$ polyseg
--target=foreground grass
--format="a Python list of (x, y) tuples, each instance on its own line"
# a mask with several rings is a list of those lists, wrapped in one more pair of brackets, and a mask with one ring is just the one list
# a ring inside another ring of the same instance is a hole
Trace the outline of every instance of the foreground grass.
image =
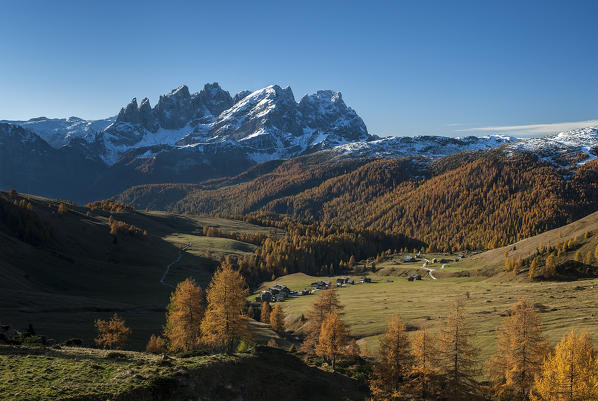
[(220, 400), (247, 399), (281, 400), (302, 399), (310, 400), (339, 399), (364, 399), (365, 395), (354, 380), (307, 366), (296, 357), (283, 351), (269, 348), (261, 348), (254, 354), (198, 356), (183, 358), (171, 358), (166, 361), (157, 356), (136, 352), (114, 352), (92, 349), (70, 347), (58, 349), (0, 346), (0, 400), (112, 400), (178, 400), (189, 399)]

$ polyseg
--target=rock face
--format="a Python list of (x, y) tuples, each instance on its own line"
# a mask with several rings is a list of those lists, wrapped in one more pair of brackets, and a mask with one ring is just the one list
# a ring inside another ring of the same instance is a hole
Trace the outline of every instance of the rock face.
[(54, 198), (82, 200), (81, 195), (92, 196), (95, 190), (87, 186), (101, 175), (107, 167), (100, 159), (92, 157), (74, 141), (72, 146), (64, 146), (58, 149), (52, 147), (36, 134), (19, 126), (0, 123), (0, 189), (15, 189), (20, 192), (45, 195)]
[[(206, 179), (234, 175), (260, 162), (285, 159), (316, 152), (321, 159), (331, 161), (346, 158), (370, 158), (416, 156), (431, 159), (453, 154), (464, 150), (485, 149), (504, 145), (508, 152), (530, 151), (560, 166), (589, 160), (597, 156), (598, 132), (596, 128), (562, 133), (553, 137), (519, 141), (515, 138), (500, 136), (455, 138), (426, 136), (380, 138), (369, 134), (365, 124), (356, 112), (344, 103), (341, 93), (325, 89), (305, 96), (297, 103), (291, 88), (274, 85), (252, 92), (242, 90), (233, 97), (216, 83), (208, 83), (198, 92), (192, 93), (183, 85), (160, 97), (154, 108), (146, 97), (138, 104), (136, 97), (114, 117), (90, 122), (76, 117), (65, 119), (36, 118), (28, 121), (4, 121), (1, 154), (0, 189), (9, 189), (19, 183), (22, 191), (83, 201), (110, 196), (136, 184), (175, 182), (197, 183)], [(70, 177), (68, 182), (58, 177)]]

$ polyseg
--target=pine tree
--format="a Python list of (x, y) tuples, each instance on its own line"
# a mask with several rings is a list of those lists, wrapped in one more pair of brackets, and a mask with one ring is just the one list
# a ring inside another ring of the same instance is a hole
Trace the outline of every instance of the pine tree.
[(538, 263), (538, 260), (536, 256), (532, 261), (529, 268), (529, 277), (530, 281), (533, 281), (535, 277)]
[(200, 347), (201, 325), (205, 310), (203, 304), (203, 292), (200, 286), (191, 278), (187, 279), (179, 283), (174, 291), (171, 295), (169, 304), (167, 308), (166, 321), (164, 328), (164, 335), (168, 341), (168, 346), (169, 350), (174, 352), (195, 350)]
[(510, 259), (510, 258), (507, 257), (505, 260), (505, 263), (504, 270), (507, 272), (511, 271), (513, 266), (512, 267), (512, 263)]
[(125, 326), (124, 320), (115, 313), (109, 321), (98, 319), (95, 321), (95, 325), (98, 332), (98, 336), (95, 340), (96, 343), (104, 348), (113, 349), (122, 349), (127, 339), (131, 332), (131, 329)]
[(510, 315), (505, 319), (502, 330), (498, 331), (497, 352), (488, 363), (489, 375), (493, 384), (494, 393), (497, 399), (514, 400), (527, 400), (529, 392), (533, 385), (535, 374), (539, 371), (545, 356), (549, 350), (549, 345), (542, 333), (540, 318), (529, 298), (523, 297), (513, 307)]
[(530, 398), (534, 401), (589, 401), (598, 399), (598, 364), (591, 338), (586, 330), (578, 335), (573, 328), (570, 333), (557, 345), (554, 353), (543, 363), (540, 374), (536, 376), (535, 385)]
[(544, 274), (544, 279), (548, 279), (552, 278), (556, 276), (556, 264), (554, 255), (550, 254), (547, 258), (545, 263)]
[(262, 323), (269, 324), (270, 322), (270, 316), (272, 309), (269, 303), (270, 302), (264, 302), (262, 305), (260, 316), (260, 320)]
[(239, 341), (252, 342), (252, 337), (248, 325), (248, 318), (244, 314), (245, 300), (249, 292), (246, 282), (240, 273), (233, 268), (229, 260), (225, 260), (214, 274), (207, 291), (207, 297), (208, 305), (201, 325), (202, 343), (215, 350), (222, 350), (231, 354)]
[(413, 365), (411, 369), (411, 375), (413, 378), (414, 389), (421, 397), (424, 401), (431, 395), (436, 394), (436, 384), (438, 377), (438, 359), (436, 341), (435, 337), (425, 328), (418, 332), (414, 339), (412, 344), (413, 348)]
[(444, 390), (448, 396), (450, 400), (467, 400), (471, 399), (471, 394), (476, 392), (478, 386), (475, 378), (478, 374), (477, 361), (478, 349), (472, 344), (473, 334), (469, 324), (466, 319), (464, 307), (465, 302), (463, 298), (459, 298), (454, 302), (452, 310), (448, 316), (446, 326), (441, 330), (438, 341), (440, 362), (447, 380), (447, 382)]
[(321, 356), (331, 363), (332, 370), (335, 370), (337, 358), (341, 355), (345, 353), (345, 349), (348, 343), (349, 337), (349, 333), (347, 328), (337, 312), (332, 312), (326, 316), (322, 324), (320, 333), (316, 347), (316, 351), (317, 355)]
[(584, 264), (591, 265), (593, 261), (593, 253), (592, 251), (588, 251), (585, 256), (583, 262)]
[(60, 203), (57, 210), (59, 215), (63, 215), (67, 213), (68, 211), (68, 209), (64, 203)]
[(352, 254), (350, 258), (349, 257), (348, 266), (349, 268), (353, 268), (355, 264), (355, 258)]
[(285, 335), (285, 314), (283, 309), (281, 305), (277, 304), (272, 311), (270, 315), (270, 325), (274, 331), (281, 335)]
[(412, 359), (410, 342), (404, 325), (399, 315), (396, 315), (389, 324), (385, 333), (380, 341), (379, 356), (379, 360), (374, 365), (372, 371), (372, 378), (370, 381), (370, 387), (374, 400), (395, 400), (403, 399), (407, 391), (407, 377), (412, 366)]
[(305, 338), (300, 349), (308, 355), (312, 355), (315, 351), (315, 347), (318, 341), (321, 330), (322, 323), (328, 315), (334, 312), (340, 314), (343, 308), (334, 289), (327, 289), (329, 290), (320, 291), (318, 299), (313, 303), (311, 308), (307, 315), (307, 322), (304, 329)]

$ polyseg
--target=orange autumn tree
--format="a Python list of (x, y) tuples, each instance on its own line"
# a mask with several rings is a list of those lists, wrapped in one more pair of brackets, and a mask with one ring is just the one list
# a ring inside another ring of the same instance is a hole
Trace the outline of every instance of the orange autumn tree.
[(240, 341), (251, 342), (252, 338), (248, 323), (248, 318), (244, 313), (245, 302), (249, 292), (248, 287), (242, 275), (232, 267), (232, 263), (228, 259), (223, 262), (215, 273), (207, 290), (207, 298), (208, 304), (204, 319), (201, 324), (202, 342), (211, 349), (232, 353), (235, 347)]
[(263, 302), (260, 314), (260, 320), (262, 323), (269, 324), (270, 322), (270, 316), (272, 309), (269, 303), (270, 302)]
[(166, 323), (164, 327), (164, 335), (168, 341), (168, 349), (174, 352), (197, 350), (200, 346), (200, 339), (201, 331), (200, 326), (204, 315), (203, 296), (203, 292), (200, 286), (191, 278), (187, 279), (179, 283), (170, 298), (170, 302), (167, 308)]
[(154, 353), (157, 354), (165, 352), (167, 348), (165, 339), (159, 336), (152, 334), (146, 345), (146, 352), (150, 353)]
[(466, 318), (464, 307), (465, 301), (464, 297), (458, 297), (454, 303), (452, 309), (449, 313), (445, 327), (441, 331), (438, 340), (438, 346), (440, 361), (446, 381), (444, 391), (447, 395), (449, 400), (471, 400), (478, 391), (478, 385), (476, 379), (478, 375), (477, 362), (478, 349), (473, 344), (473, 333), (469, 323)]
[(405, 327), (399, 315), (396, 315), (389, 324), (385, 333), (380, 341), (379, 355), (379, 359), (374, 365), (372, 369), (372, 377), (370, 381), (370, 389), (374, 400), (402, 400), (406, 398), (408, 383), (407, 378), (412, 365), (411, 345)]
[(412, 342), (412, 346), (413, 364), (410, 373), (415, 393), (420, 395), (421, 399), (427, 400), (429, 396), (437, 393), (439, 375), (438, 366), (438, 359), (436, 341), (436, 337), (425, 328), (418, 332)]
[(305, 338), (300, 349), (308, 355), (312, 355), (315, 353), (316, 347), (323, 323), (327, 316), (332, 313), (340, 314), (343, 308), (339, 300), (338, 295), (334, 289), (327, 289), (329, 290), (320, 291), (318, 298), (313, 304), (307, 315), (307, 322), (304, 329)]
[(349, 338), (349, 331), (337, 312), (332, 312), (325, 318), (322, 324), (320, 333), (316, 347), (316, 353), (330, 363), (333, 371), (335, 370), (337, 358), (345, 353)]
[(598, 400), (598, 363), (596, 353), (593, 347), (592, 341), (587, 331), (583, 331), (580, 335), (573, 328), (568, 335), (556, 346), (554, 353), (545, 360), (538, 375), (535, 379), (535, 386), (529, 398), (533, 401), (583, 401)]
[(539, 316), (531, 302), (527, 297), (522, 297), (513, 307), (510, 315), (505, 319), (502, 330), (498, 332), (497, 351), (488, 364), (488, 369), (492, 384), (494, 394), (497, 399), (527, 401), (529, 392), (533, 385), (535, 376), (540, 370), (543, 361), (549, 350), (549, 344), (543, 335)]
[(274, 331), (281, 335), (285, 335), (285, 314), (283, 309), (281, 305), (277, 304), (272, 311), (270, 315), (270, 325)]
[(106, 320), (96, 319), (95, 324), (98, 334), (97, 338), (95, 340), (96, 343), (104, 348), (113, 349), (122, 349), (127, 339), (131, 332), (131, 329), (125, 326), (124, 321), (116, 312), (110, 320)]

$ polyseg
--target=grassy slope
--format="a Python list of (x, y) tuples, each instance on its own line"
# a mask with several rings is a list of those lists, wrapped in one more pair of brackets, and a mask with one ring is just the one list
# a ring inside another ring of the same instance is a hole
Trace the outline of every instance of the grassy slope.
[(119, 352), (120, 358), (113, 358), (108, 351), (81, 348), (43, 349), (0, 346), (0, 400), (29, 400), (38, 399), (103, 401), (107, 399), (135, 401), (148, 400), (184, 400), (191, 399), (214, 400), (297, 400), (363, 400), (365, 395), (354, 380), (307, 366), (293, 355), (276, 349), (259, 348), (257, 354), (221, 355), (185, 358), (174, 358), (165, 363), (158, 356), (134, 352)]
[[(595, 307), (598, 302), (598, 279), (569, 282), (532, 283), (515, 281), (498, 283), (474, 277), (467, 278), (449, 277), (436, 280), (425, 278), (421, 281), (409, 282), (403, 277), (373, 276), (373, 284), (359, 284), (338, 290), (341, 302), (345, 306), (344, 319), (349, 324), (352, 334), (360, 339), (360, 344), (366, 344), (370, 352), (377, 349), (377, 336), (381, 334), (394, 314), (400, 313), (406, 324), (415, 330), (425, 326), (436, 332), (442, 325), (455, 296), (470, 293), (466, 308), (481, 351), (482, 360), (495, 351), (495, 329), (500, 326), (507, 310), (522, 296), (527, 296), (539, 306), (546, 336), (554, 343), (571, 328), (588, 328), (593, 336), (598, 340), (598, 312)], [(285, 301), (284, 308), (288, 315), (287, 321), (290, 327), (300, 330), (297, 320), (302, 314), (306, 314), (316, 296), (303, 296)], [(276, 281), (297, 288), (303, 288), (316, 278), (290, 275)]]
[(150, 334), (159, 332), (164, 320), (164, 309), (173, 288), (158, 283), (166, 266), (176, 259), (181, 245), (190, 242), (191, 247), (169, 273), (165, 282), (173, 285), (187, 277), (194, 277), (205, 287), (217, 262), (204, 258), (205, 250), (210, 249), (215, 260), (226, 254), (241, 255), (254, 250), (254, 245), (226, 239), (197, 236), (203, 225), (215, 226), (224, 231), (269, 233), (270, 229), (230, 220), (152, 212), (147, 213), (135, 212), (112, 213), (115, 218), (137, 226), (148, 231), (148, 237), (142, 240), (119, 234), (117, 244), (113, 244), (107, 223), (110, 213), (96, 210), (86, 217), (87, 208), (70, 206), (67, 214), (60, 216), (55, 213), (57, 202), (47, 199), (30, 197), (34, 210), (53, 227), (53, 242), (43, 247), (36, 248), (0, 231), (0, 314), (2, 322), (22, 329), (31, 323), (38, 332), (60, 340), (71, 337), (79, 337), (89, 341), (94, 335), (93, 321), (97, 318), (106, 318), (115, 312), (121, 314), (133, 329), (130, 345), (135, 348), (143, 347)]
[[(545, 333), (551, 342), (555, 343), (571, 328), (587, 328), (594, 338), (598, 341), (598, 278), (581, 279), (574, 281), (551, 281), (529, 282), (526, 270), (516, 276), (503, 271), (504, 263), (504, 252), (508, 251), (509, 257), (526, 257), (534, 253), (539, 246), (558, 243), (577, 236), (580, 247), (557, 258), (559, 264), (571, 262), (577, 250), (584, 254), (595, 249), (598, 243), (598, 212), (576, 222), (519, 242), (512, 246), (471, 255), (460, 260), (447, 263), (445, 269), (441, 270), (441, 263), (429, 264), (438, 280), (431, 280), (421, 268), (423, 262), (402, 263), (399, 256), (390, 256), (386, 261), (377, 264), (378, 272), (370, 275), (374, 282), (370, 284), (357, 284), (339, 290), (340, 301), (345, 305), (344, 318), (351, 328), (352, 334), (360, 339), (360, 343), (372, 351), (377, 350), (377, 338), (385, 329), (388, 322), (394, 314), (400, 313), (408, 327), (414, 332), (423, 327), (436, 331), (442, 326), (454, 297), (469, 293), (467, 304), (471, 324), (481, 351), (481, 360), (485, 360), (495, 349), (496, 328), (502, 325), (502, 321), (508, 311), (518, 298), (526, 296), (534, 302), (541, 313)], [(289, 327), (296, 331), (301, 332), (300, 316), (306, 314), (316, 296), (301, 296), (284, 302)], [(294, 289), (308, 288), (311, 282), (323, 279), (300, 274), (292, 274), (275, 280)], [(422, 273), (423, 281), (408, 282), (405, 278), (412, 273)], [(455, 255), (425, 254), (426, 259), (443, 258), (455, 260)], [(584, 240), (585, 231), (593, 231), (594, 235)], [(594, 272), (598, 272), (598, 262), (594, 261), (592, 267)], [(263, 284), (262, 289), (271, 286), (272, 282)], [(335, 282), (335, 277), (326, 278)]]
[[(581, 241), (586, 231), (590, 231), (598, 234), (598, 211), (569, 224), (520, 241), (512, 245), (487, 251), (463, 260), (463, 267), (480, 268), (489, 274), (494, 274), (503, 270), (505, 262), (505, 251), (509, 257), (516, 258), (520, 257), (524, 258), (534, 253), (539, 246), (545, 245), (552, 245), (576, 237)], [(587, 249), (596, 242), (590, 240), (587, 245)], [(571, 259), (572, 253), (566, 258)], [(581, 251), (587, 251), (585, 248)]]

